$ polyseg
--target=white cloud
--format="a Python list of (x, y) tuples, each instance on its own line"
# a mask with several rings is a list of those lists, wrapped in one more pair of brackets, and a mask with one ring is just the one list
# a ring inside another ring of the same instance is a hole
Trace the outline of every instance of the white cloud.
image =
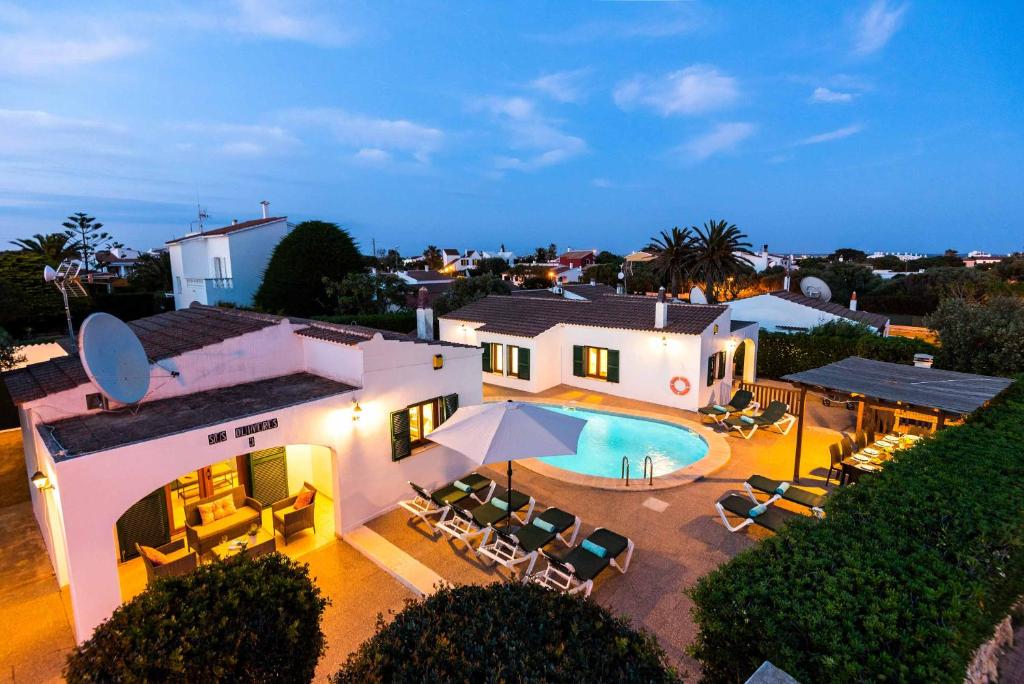
[(127, 132), (123, 127), (97, 120), (62, 116), (45, 111), (0, 109), (0, 149), (6, 155), (21, 155), (31, 156), (55, 152), (80, 152), (118, 156), (130, 153), (125, 144)]
[(391, 154), (385, 150), (378, 148), (361, 148), (354, 156), (356, 161), (370, 165), (377, 166), (386, 164), (392, 160)]
[(697, 64), (656, 78), (642, 75), (620, 83), (614, 91), (614, 100), (623, 110), (639, 106), (648, 107), (665, 116), (680, 114), (696, 114), (723, 108), (732, 104), (740, 97), (736, 79), (721, 73), (714, 66)]
[(857, 134), (863, 130), (864, 126), (860, 124), (855, 124), (850, 126), (811, 136), (800, 140), (794, 144), (802, 146), (818, 144), (846, 138)]
[(255, 158), (287, 153), (300, 146), (301, 142), (289, 131), (279, 126), (268, 125), (207, 123), (182, 123), (168, 125), (172, 132), (185, 134), (190, 139), (178, 141), (174, 147), (180, 151), (187, 151), (196, 149), (214, 150), (228, 157)]
[(856, 95), (852, 93), (843, 92), (832, 90), (826, 87), (816, 87), (810, 98), (812, 102), (819, 103), (845, 103), (852, 102)]
[(235, 13), (226, 16), (224, 22), (226, 27), (240, 34), (269, 39), (297, 41), (328, 47), (334, 47), (350, 43), (356, 35), (355, 31), (338, 26), (336, 22), (302, 3), (296, 9), (296, 3), (277, 0), (234, 0)]
[(739, 143), (753, 135), (757, 128), (755, 124), (747, 122), (727, 122), (717, 124), (712, 130), (691, 140), (683, 146), (683, 150), (693, 161), (701, 161), (719, 153), (733, 151)]
[(607, 178), (603, 178), (599, 177), (591, 180), (591, 185), (598, 188), (606, 189), (610, 189), (616, 187), (615, 183)]
[(566, 103), (579, 101), (584, 96), (584, 88), (583, 81), (589, 73), (589, 68), (556, 72), (544, 75), (535, 79), (529, 83), (530, 87), (541, 92), (558, 101)]
[(564, 162), (585, 152), (588, 147), (584, 139), (562, 131), (557, 122), (549, 119), (539, 113), (533, 101), (522, 97), (493, 97), (479, 98), (471, 104), (471, 109), (488, 113), (497, 124), (505, 131), (509, 148), (518, 154), (503, 155), (496, 158), (495, 164), (498, 169), (530, 171)]
[(664, 14), (657, 18), (643, 18), (627, 21), (589, 21), (568, 28), (530, 36), (534, 39), (542, 42), (560, 44), (575, 44), (606, 40), (659, 39), (670, 38), (693, 33), (706, 23), (698, 7), (691, 5), (677, 7), (673, 12)]
[(887, 0), (875, 0), (868, 8), (856, 23), (854, 39), (854, 52), (859, 55), (867, 55), (881, 50), (901, 26), (907, 8), (906, 4), (890, 8)]
[(391, 119), (377, 118), (351, 113), (340, 109), (320, 108), (291, 110), (283, 115), (287, 121), (324, 128), (341, 144), (360, 149), (375, 149), (406, 154), (421, 164), (429, 163), (431, 156), (443, 145), (445, 133), (440, 129), (403, 119)]

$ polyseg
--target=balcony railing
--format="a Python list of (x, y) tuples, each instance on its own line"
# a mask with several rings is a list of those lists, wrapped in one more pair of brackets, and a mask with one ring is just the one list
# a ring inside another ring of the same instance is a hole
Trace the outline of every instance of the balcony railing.
[(186, 278), (186, 285), (192, 288), (205, 287), (221, 289), (233, 289), (233, 278)]

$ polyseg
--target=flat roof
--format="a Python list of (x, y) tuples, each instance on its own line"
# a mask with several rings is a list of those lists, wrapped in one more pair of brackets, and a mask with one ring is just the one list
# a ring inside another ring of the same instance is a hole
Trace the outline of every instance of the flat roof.
[(905, 404), (909, 406), (934, 409), (958, 415), (969, 414), (981, 407), (1012, 384), (1011, 379), (871, 360), (859, 357), (850, 357), (843, 360), (817, 368), (785, 376), (781, 379), (794, 383), (859, 395), (888, 402)]
[(357, 387), (309, 373), (303, 372), (142, 403), (129, 409), (86, 414), (37, 425), (39, 433), (56, 460), (61, 461), (93, 453), (144, 442), (205, 427), (213, 427), (248, 417), (354, 391)]

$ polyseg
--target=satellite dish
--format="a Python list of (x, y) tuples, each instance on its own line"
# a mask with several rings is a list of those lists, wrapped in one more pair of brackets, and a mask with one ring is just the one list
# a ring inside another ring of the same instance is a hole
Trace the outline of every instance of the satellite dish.
[(708, 302), (704, 292), (698, 285), (691, 288), (689, 295), (689, 302), (693, 304), (707, 304)]
[(45, 282), (54, 282), (57, 278), (57, 271), (50, 266), (48, 264), (44, 269), (43, 277)]
[(830, 288), (822, 279), (813, 276), (809, 276), (802, 279), (799, 286), (802, 293), (809, 298), (818, 299), (824, 302), (830, 301), (832, 296)]
[(148, 392), (150, 379), (150, 363), (141, 342), (126, 324), (114, 316), (104, 313), (93, 313), (84, 320), (80, 328), (78, 343), (80, 359), (87, 375), (106, 397), (119, 403), (130, 404), (139, 402)]

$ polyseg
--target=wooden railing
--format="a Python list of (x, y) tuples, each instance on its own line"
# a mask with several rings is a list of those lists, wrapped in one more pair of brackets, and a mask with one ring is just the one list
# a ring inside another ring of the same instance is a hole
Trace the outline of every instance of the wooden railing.
[(802, 409), (800, 398), (800, 391), (796, 389), (767, 385), (744, 383), (740, 382), (740, 388), (752, 392), (754, 400), (758, 402), (762, 411), (773, 401), (779, 401), (789, 405), (789, 413), (795, 416), (799, 416)]

